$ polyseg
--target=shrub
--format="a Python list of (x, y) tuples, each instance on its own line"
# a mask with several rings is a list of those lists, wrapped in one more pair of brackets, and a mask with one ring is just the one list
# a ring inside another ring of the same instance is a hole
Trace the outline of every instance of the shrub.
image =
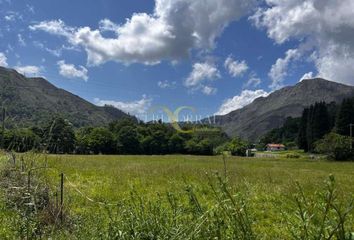
[(244, 141), (240, 138), (236, 137), (229, 142), (220, 146), (215, 149), (215, 153), (217, 154), (221, 154), (224, 152), (229, 152), (234, 156), (246, 156), (246, 153), (248, 146), (247, 142)]
[(350, 137), (344, 136), (335, 133), (332, 133), (325, 135), (325, 137), (315, 143), (315, 148), (316, 152), (323, 154), (326, 154), (329, 158), (333, 160), (340, 161), (347, 160), (353, 157), (353, 151), (351, 150), (351, 146), (352, 142)]

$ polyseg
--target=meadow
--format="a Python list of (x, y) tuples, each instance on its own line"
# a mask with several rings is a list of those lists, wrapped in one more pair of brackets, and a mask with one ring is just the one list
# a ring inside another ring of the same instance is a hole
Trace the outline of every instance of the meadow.
[[(352, 201), (354, 197), (354, 162), (332, 162), (321, 159), (311, 159), (302, 153), (299, 158), (288, 158), (286, 154), (281, 154), (274, 158), (252, 158), (228, 157), (224, 160), (222, 156), (201, 156), (179, 155), (153, 156), (113, 156), (93, 155), (89, 156), (67, 155), (40, 155), (30, 153), (16, 156), (18, 160), (14, 168), (36, 167), (47, 166), (33, 173), (33, 185), (37, 185), (36, 191), (41, 188), (46, 189), (52, 213), (57, 211), (58, 199), (57, 194), (60, 181), (59, 173), (64, 173), (64, 220), (61, 222), (47, 213), (26, 214), (28, 210), (9, 204), (8, 190), (1, 188), (0, 203), (0, 239), (20, 239), (46, 237), (50, 236), (54, 239), (350, 239), (354, 228), (354, 221)], [(5, 155), (0, 161), (0, 166), (3, 170), (2, 181), (6, 181), (4, 170), (13, 164)], [(26, 186), (26, 178), (23, 172), (15, 178)], [(22, 157), (24, 162), (18, 161)]]

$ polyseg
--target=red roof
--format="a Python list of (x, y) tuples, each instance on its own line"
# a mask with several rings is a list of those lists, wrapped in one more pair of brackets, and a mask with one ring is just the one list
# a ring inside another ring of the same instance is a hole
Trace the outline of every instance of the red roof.
[(267, 144), (267, 147), (276, 148), (285, 148), (285, 145), (281, 144)]

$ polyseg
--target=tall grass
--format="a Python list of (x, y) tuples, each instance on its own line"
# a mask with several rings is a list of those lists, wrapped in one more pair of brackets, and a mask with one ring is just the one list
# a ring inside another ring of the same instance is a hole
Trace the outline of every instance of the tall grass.
[[(44, 162), (43, 157), (34, 155), (24, 155), (25, 168), (19, 160), (15, 165), (12, 160), (1, 167), (1, 188), (0, 209), (4, 211), (0, 213), (1, 223), (9, 228), (0, 229), (0, 239), (37, 239), (42, 238), (63, 239), (183, 239), (238, 239), (242, 240), (265, 239), (333, 239), (348, 240), (353, 238), (353, 196), (339, 191), (334, 177), (330, 176), (315, 192), (311, 193), (300, 184), (295, 184), (293, 193), (289, 197), (275, 200), (268, 197), (268, 201), (276, 205), (279, 201), (287, 201), (286, 207), (279, 205), (280, 217), (287, 227), (281, 230), (281, 235), (269, 235), (265, 231), (279, 226), (271, 222), (267, 228), (259, 228), (260, 220), (260, 211), (268, 212), (268, 209), (260, 209), (251, 193), (252, 184), (242, 188), (234, 186), (229, 177), (215, 173), (206, 176), (204, 183), (195, 184), (186, 179), (182, 191), (169, 190), (157, 192), (154, 197), (143, 194), (140, 188), (130, 188), (129, 194), (115, 201), (100, 198), (100, 202), (94, 200), (88, 201), (93, 196), (85, 196), (85, 191), (81, 195), (67, 185), (66, 189), (65, 216), (64, 222), (57, 221), (58, 211), (55, 194), (56, 186), (52, 184), (53, 180), (46, 168), (41, 169)], [(28, 172), (31, 168), (41, 170), (33, 171), (30, 188), (26, 188)], [(76, 205), (79, 199), (82, 206), (79, 210)]]

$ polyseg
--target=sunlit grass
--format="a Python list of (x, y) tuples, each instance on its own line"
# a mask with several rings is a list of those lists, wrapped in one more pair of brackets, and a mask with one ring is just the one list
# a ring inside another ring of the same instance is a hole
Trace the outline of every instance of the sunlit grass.
[[(202, 204), (211, 205), (214, 197), (209, 185), (210, 181), (215, 181), (217, 173), (223, 180), (224, 176), (224, 165), (221, 157), (215, 156), (210, 157), (181, 155), (155, 156), (87, 156), (59, 155), (38, 155), (39, 161), (44, 164), (46, 157), (50, 168), (46, 170), (47, 180), (54, 192), (59, 183), (59, 174), (64, 173), (67, 178), (65, 182), (65, 203), (70, 209), (71, 215), (84, 217), (88, 221), (96, 216), (100, 220), (99, 224), (107, 223), (108, 219), (106, 209), (100, 205), (90, 201), (77, 192), (78, 189), (86, 196), (97, 202), (116, 203), (130, 200), (132, 191), (138, 193), (141, 198), (151, 201), (157, 200), (169, 193), (173, 193), (180, 197), (185, 194), (187, 186), (191, 186)], [(312, 160), (303, 155), (298, 159), (289, 159), (284, 155), (277, 158), (250, 158), (228, 157), (226, 163), (228, 184), (235, 193), (240, 192), (245, 196), (255, 219), (254, 230), (265, 239), (272, 239), (277, 238), (284, 239), (289, 238), (286, 228), (287, 224), (283, 214), (292, 211), (292, 202), (296, 188), (296, 181), (302, 186), (306, 194), (312, 194), (323, 188), (323, 183), (331, 173), (335, 176), (339, 194), (343, 200), (352, 198), (354, 193), (354, 164), (349, 162), (331, 162), (323, 160)], [(83, 228), (88, 226), (93, 223), (83, 222)], [(354, 222), (352, 218), (352, 229), (354, 229)]]

